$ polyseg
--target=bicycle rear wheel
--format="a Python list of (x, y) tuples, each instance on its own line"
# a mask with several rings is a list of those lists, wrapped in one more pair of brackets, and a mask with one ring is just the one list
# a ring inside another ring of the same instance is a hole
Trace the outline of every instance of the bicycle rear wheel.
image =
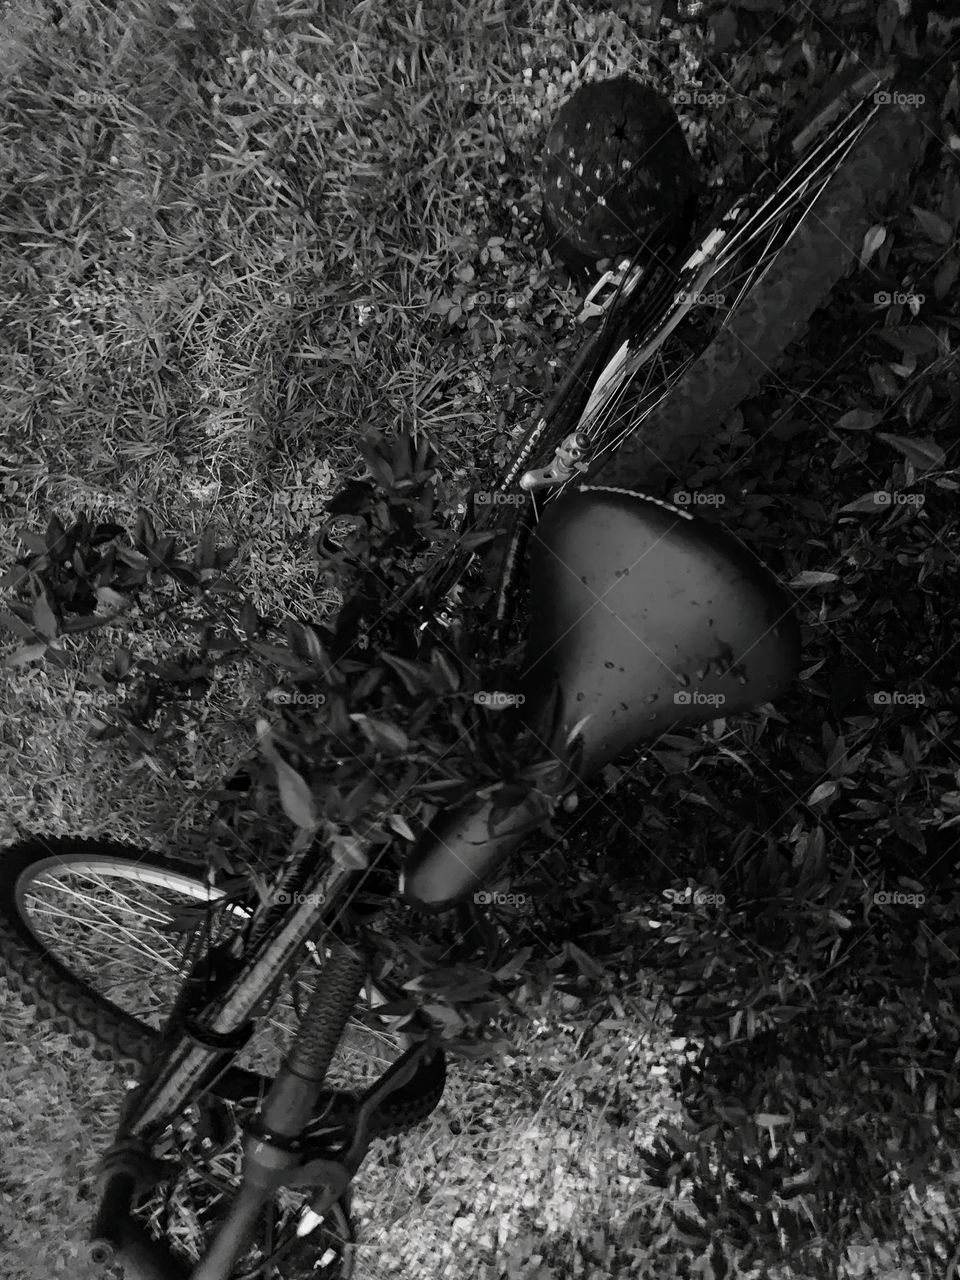
[[(588, 474), (590, 482), (662, 494), (713, 429), (758, 388), (855, 261), (866, 233), (894, 192), (905, 184), (922, 155), (930, 135), (924, 108), (892, 101), (868, 125), (787, 240), (730, 312), (710, 342), (679, 376), (656, 406), (630, 427), (617, 446), (595, 452)], [(730, 286), (721, 274), (710, 286), (722, 293)]]

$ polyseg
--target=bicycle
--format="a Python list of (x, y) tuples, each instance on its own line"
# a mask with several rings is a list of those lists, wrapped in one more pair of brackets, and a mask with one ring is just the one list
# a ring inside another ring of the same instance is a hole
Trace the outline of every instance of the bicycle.
[[(541, 791), (503, 817), (488, 798), (442, 815), (403, 864), (396, 896), (427, 911), (446, 911), (489, 882), (545, 812), (607, 762), (670, 728), (709, 721), (721, 695), (725, 714), (740, 713), (785, 691), (799, 668), (799, 632), (787, 594), (732, 536), (647, 491), (675, 473), (710, 428), (744, 400), (844, 274), (878, 207), (920, 160), (929, 127), (925, 107), (897, 90), (899, 70), (894, 65), (852, 78), (792, 143), (795, 162), (784, 181), (769, 180), (729, 205), (714, 228), (669, 263), (626, 265), (602, 279), (593, 293), (603, 321), (499, 478), (493, 492), (526, 498), (499, 558), (487, 563), (470, 545), (438, 559), (422, 576), (431, 605), (416, 623), (422, 635), (455, 625), (458, 596), (478, 571), (497, 583), (498, 623), (508, 629), (523, 551), (530, 568), (530, 623), (518, 721), (542, 748)], [(422, 1123), (442, 1097), (446, 1066), (438, 1031), (422, 1014), (400, 1021), (375, 1014), (391, 997), (368, 978), (364, 936), (379, 923), (373, 914), (349, 934), (337, 929), (338, 910), (356, 892), (364, 875), (333, 864), (310, 865), (311, 849), (290, 856), (262, 901), (236, 885), (216, 885), (173, 861), (106, 842), (33, 837), (0, 857), (0, 971), (45, 1020), (67, 1024), (79, 1043), (118, 1066), (131, 1082), (115, 1143), (104, 1158), (101, 1197), (90, 1238), (93, 1261), (122, 1263), (135, 1280), (226, 1280), (242, 1277), (350, 1276), (356, 1263), (349, 1188), (373, 1139)], [(231, 1197), (226, 1215), (174, 1249), (163, 1205), (143, 1209), (144, 1194), (194, 1163), (209, 1166), (216, 1199)], [(396, 1058), (358, 1091), (329, 1083), (334, 1054), (351, 1036), (391, 1041)], [(276, 1063), (253, 1021), (270, 1015), (282, 1023), (292, 1013), (291, 1044)], [(471, 504), (463, 529), (480, 535), (495, 529), (499, 507)], [(196, 1121), (201, 1098), (232, 1119), (223, 1140)], [(722, 314), (706, 312), (696, 301), (710, 282), (735, 300)], [(279, 993), (290, 973), (292, 995)]]

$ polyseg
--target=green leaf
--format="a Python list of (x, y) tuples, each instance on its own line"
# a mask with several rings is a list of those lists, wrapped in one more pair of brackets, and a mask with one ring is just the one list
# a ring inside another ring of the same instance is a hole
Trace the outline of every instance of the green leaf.
[(349, 870), (364, 870), (369, 864), (369, 858), (361, 842), (354, 835), (343, 835), (336, 833), (328, 837), (327, 844), (333, 859), (338, 865)]
[(29, 579), (30, 571), (25, 565), (13, 565), (0, 579), (0, 589), (18, 589)]
[(137, 512), (134, 534), (134, 543), (138, 550), (149, 557), (151, 551), (156, 541), (156, 532), (152, 521), (148, 513), (144, 509)]
[(415, 1013), (419, 1007), (413, 999), (397, 999), (376, 1006), (375, 1017), (390, 1017), (409, 1016)]
[(895, 377), (886, 366), (878, 362), (874, 362), (869, 365), (868, 370), (874, 389), (878, 395), (888, 399), (898, 396), (900, 392), (900, 387)]
[(140, 553), (123, 547), (118, 547), (116, 550), (117, 557), (124, 563), (130, 567), (137, 570), (143, 570), (151, 567), (149, 559)]
[(880, 432), (878, 438), (888, 443), (906, 457), (919, 472), (942, 467), (947, 459), (943, 449), (932, 440), (918, 440), (889, 433)]
[(516, 953), (502, 966), (492, 976), (499, 981), (519, 976), (523, 971), (525, 965), (533, 953), (533, 948), (526, 946)]
[(459, 1002), (468, 1002), (476, 997), (488, 994), (491, 984), (491, 975), (484, 970), (464, 964), (445, 967), (438, 967), (418, 976), (404, 984), (406, 990), (439, 993), (448, 993)]
[(861, 266), (866, 266), (886, 240), (886, 229), (878, 224), (870, 227), (866, 233), (861, 247), (860, 258)]
[(35, 601), (33, 611), (33, 622), (38, 632), (49, 640), (54, 640), (58, 634), (58, 623), (45, 594), (40, 594)]
[[(298, 673), (304, 672), (304, 664), (287, 648), (258, 641), (251, 641), (249, 647), (252, 651), (271, 662), (279, 665), (288, 670)], [(308, 669), (307, 674), (312, 674)]]
[(131, 652), (123, 648), (119, 648), (113, 654), (110, 666), (113, 672), (118, 679), (122, 679), (130, 672), (132, 665), (132, 657)]
[(911, 205), (913, 212), (928, 238), (937, 245), (944, 247), (952, 243), (954, 237), (951, 226), (940, 216), (930, 211), (923, 209), (916, 205)]
[(0, 614), (0, 625), (6, 626), (22, 639), (36, 641), (36, 629), (12, 611), (2, 610)]
[(415, 841), (416, 837), (406, 820), (400, 814), (392, 814), (388, 819), (388, 824), (391, 829), (408, 841)]
[(45, 537), (46, 549), (51, 558), (60, 559), (66, 558), (69, 554), (66, 538), (66, 532), (62, 524), (56, 515), (52, 515), (48, 523)]
[(808, 1011), (806, 1006), (781, 1005), (770, 1008), (767, 1012), (769, 1017), (779, 1024), (788, 1024), (803, 1017)]
[(331, 664), (330, 659), (319, 637), (311, 625), (303, 624), (301, 629), (305, 650), (312, 665), (321, 673), (325, 673)]
[(403, 754), (409, 751), (410, 747), (409, 739), (402, 729), (385, 721), (369, 717), (361, 713), (352, 713), (350, 718), (373, 746), (390, 754)]
[(838, 575), (830, 572), (825, 572), (805, 570), (793, 578), (788, 585), (792, 587), (802, 587), (827, 586), (839, 580)]
[[(345, 824), (352, 824), (368, 812), (378, 787), (378, 781), (375, 776), (367, 773), (345, 798), (338, 819)], [(330, 817), (334, 816), (331, 811)]]
[(360, 442), (360, 451), (371, 475), (381, 488), (388, 490), (393, 487), (395, 480), (394, 472), (388, 461), (383, 457), (380, 448), (383, 438), (379, 432), (367, 432)]
[(309, 785), (302, 776), (277, 754), (272, 761), (277, 775), (279, 795), (282, 806), (287, 816), (300, 828), (310, 830), (317, 826), (317, 817), (313, 796)]
[(36, 644), (28, 646), (24, 646), (3, 659), (3, 665), (12, 667), (24, 665), (43, 656), (47, 650), (47, 644)]
[(920, 853), (925, 854), (927, 850), (923, 831), (916, 819), (908, 815), (895, 815), (889, 818), (889, 825), (891, 830)]
[(878, 502), (876, 491), (862, 495), (860, 498), (846, 504), (840, 508), (840, 512), (860, 512), (873, 514), (888, 513), (890, 509), (890, 503)]
[(921, 324), (914, 327), (902, 326), (887, 329), (881, 328), (876, 331), (877, 336), (904, 354), (924, 355), (933, 352), (944, 354), (941, 342), (936, 333)]
[(459, 1013), (445, 1005), (437, 1003), (428, 1003), (423, 1006), (424, 1012), (432, 1019), (441, 1024), (442, 1028), (458, 1032), (463, 1030), (466, 1025), (465, 1019)]
[(491, 542), (501, 535), (498, 530), (481, 531), (477, 530), (464, 534), (457, 539), (457, 546), (464, 551), (472, 551)]
[(34, 532), (25, 527), (17, 529), (17, 535), (20, 541), (32, 552), (39, 555), (45, 555), (47, 550), (45, 537)]
[(382, 660), (398, 674), (404, 687), (411, 695), (416, 696), (431, 688), (433, 682), (431, 670), (424, 665), (420, 664), (383, 652), (380, 656)]
[(830, 798), (838, 792), (838, 786), (836, 782), (832, 781), (828, 781), (818, 785), (813, 791), (808, 798), (807, 803), (813, 805)]
[(841, 416), (835, 424), (839, 430), (865, 431), (873, 429), (881, 419), (883, 415), (878, 412), (861, 409), (852, 409)]
[(938, 300), (942, 300), (950, 293), (960, 274), (960, 258), (953, 256), (946, 259), (938, 271), (933, 284), (934, 295)]
[(165, 535), (154, 544), (150, 556), (152, 564), (166, 566), (176, 557), (176, 538), (172, 535)]
[(120, 525), (110, 521), (98, 522), (90, 534), (91, 545), (96, 546), (125, 534), (125, 529)]
[(709, 18), (709, 28), (713, 54), (720, 54), (726, 52), (733, 44), (736, 39), (738, 28), (738, 21), (735, 13), (732, 8), (728, 7), (717, 13), (711, 14)]
[(877, 10), (877, 29), (881, 39), (881, 43), (884, 53), (889, 53), (891, 47), (893, 35), (896, 30), (899, 19), (899, 11), (896, 0), (883, 0)]
[(182, 585), (191, 589), (197, 585), (198, 581), (192, 569), (181, 560), (173, 560), (167, 563), (167, 569), (171, 577)]
[(461, 682), (460, 675), (442, 652), (438, 649), (434, 649), (431, 654), (431, 664), (438, 672), (447, 688), (454, 692), (459, 690)]
[(573, 942), (568, 941), (563, 944), (563, 953), (572, 960), (583, 975), (589, 978), (598, 978), (603, 977), (605, 970), (596, 961)]

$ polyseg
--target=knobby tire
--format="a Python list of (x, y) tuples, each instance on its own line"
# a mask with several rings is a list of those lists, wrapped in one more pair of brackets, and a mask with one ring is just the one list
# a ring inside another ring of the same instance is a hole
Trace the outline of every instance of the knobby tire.
[(858, 257), (864, 237), (895, 190), (904, 186), (932, 136), (926, 111), (918, 107), (890, 103), (873, 119), (768, 269), (732, 311), (726, 324), (637, 428), (610, 455), (598, 460), (589, 473), (590, 482), (655, 492), (684, 465), (717, 427), (758, 388)]

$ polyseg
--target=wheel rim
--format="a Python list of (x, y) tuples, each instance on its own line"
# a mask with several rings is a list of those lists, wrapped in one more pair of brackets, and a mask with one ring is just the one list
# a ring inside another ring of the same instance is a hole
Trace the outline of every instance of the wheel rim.
[[(79, 854), (37, 860), (20, 875), (14, 892), (18, 915), (40, 946), (102, 999), (148, 1028), (158, 1031), (171, 1011), (191, 955), (195, 959), (198, 946), (229, 940), (249, 920), (250, 908), (229, 900), (225, 892), (188, 873), (112, 857)], [(331, 1084), (341, 1081), (353, 1088), (371, 1083), (391, 1065), (407, 1045), (407, 1037), (390, 1030), (390, 1020), (377, 1018), (372, 1010), (386, 998), (371, 984), (355, 1018), (351, 1019), (330, 1073)], [(294, 978), (285, 980), (281, 993), (268, 1018), (259, 1019), (251, 1041), (235, 1061), (237, 1066), (272, 1076), (279, 1067), (313, 977), (323, 962), (322, 950), (314, 946)]]

